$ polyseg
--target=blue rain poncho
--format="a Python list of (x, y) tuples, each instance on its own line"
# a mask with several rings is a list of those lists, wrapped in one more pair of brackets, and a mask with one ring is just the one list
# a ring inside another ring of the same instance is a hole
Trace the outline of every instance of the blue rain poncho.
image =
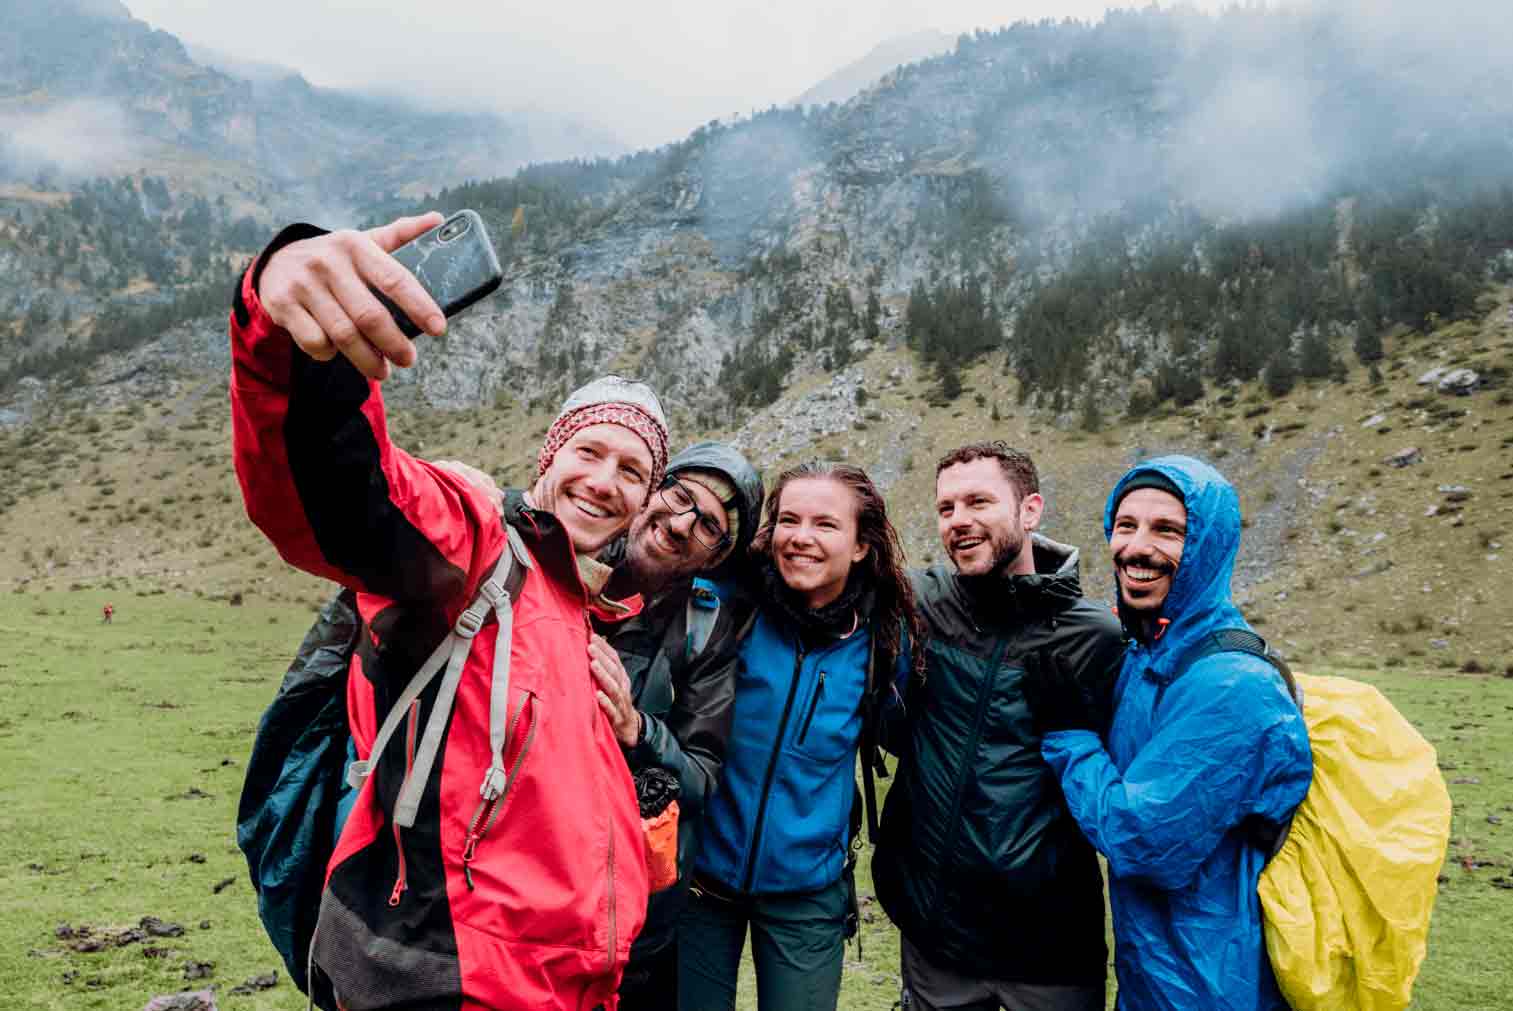
[(1252, 815), (1283, 823), (1309, 791), (1312, 763), (1306, 725), (1273, 667), (1256, 656), (1231, 652), (1207, 656), (1173, 682), (1175, 663), (1191, 645), (1215, 629), (1248, 628), (1228, 592), (1241, 529), (1238, 496), (1217, 470), (1189, 457), (1171, 456), (1144, 462), (1123, 476), (1104, 510), (1107, 536), (1124, 486), (1141, 471), (1159, 471), (1182, 489), (1188, 514), (1184, 551), (1161, 615), (1171, 622), (1155, 642), (1131, 644), (1115, 690), (1116, 708), (1106, 744), (1090, 730), (1059, 731), (1045, 736), (1042, 753), (1060, 777), (1068, 808), (1088, 838), (1108, 860), (1120, 1010), (1254, 1011), (1285, 1008), (1267, 960), (1257, 883), (1267, 857), (1243, 822)]

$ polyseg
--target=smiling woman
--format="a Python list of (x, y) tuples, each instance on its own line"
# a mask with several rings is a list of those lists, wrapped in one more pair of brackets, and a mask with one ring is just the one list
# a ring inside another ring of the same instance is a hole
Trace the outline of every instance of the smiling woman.
[(710, 801), (689, 911), (682, 925), (691, 941), (679, 947), (680, 1007), (733, 1008), (741, 953), (750, 928), (760, 1008), (793, 1011), (834, 1009), (838, 998), (844, 940), (856, 930), (855, 886), (849, 852), (856, 758), (867, 708), (868, 671), (890, 672), (906, 662), (903, 631), (918, 639), (912, 592), (903, 572), (903, 553), (881, 497), (864, 471), (847, 465), (811, 464), (781, 474), (752, 547), (759, 613), (742, 646), (732, 733), (719, 792)]

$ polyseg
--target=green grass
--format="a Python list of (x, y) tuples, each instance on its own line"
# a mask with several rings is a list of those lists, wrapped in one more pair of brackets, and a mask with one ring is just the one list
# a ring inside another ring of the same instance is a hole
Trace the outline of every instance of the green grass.
[[(239, 1011), (292, 1011), (305, 1007), (260, 929), (234, 832), (235, 805), (255, 724), (310, 616), (304, 608), (251, 601), (242, 608), (187, 595), (140, 596), (87, 591), (0, 594), (0, 682), (7, 705), (0, 717), (0, 991), (5, 1009), (100, 1009), (137, 1011), (154, 995), (216, 984), (221, 1008)], [(1513, 988), (1513, 891), (1495, 887), (1492, 878), (1513, 879), (1513, 679), (1397, 668), (1380, 674), (1344, 673), (1376, 682), (1437, 747), (1456, 806), (1451, 847), (1415, 1008), (1437, 1011), (1505, 1008)], [(874, 902), (864, 854), (862, 868), (864, 960), (848, 945), (842, 1008), (885, 1009), (897, 998), (898, 937)], [(165, 957), (146, 958), (142, 942), (93, 954), (71, 951), (54, 935), (58, 925), (134, 926), (144, 915), (184, 925), (184, 936), (146, 942), (167, 950)], [(229, 996), (230, 987), (276, 968), (282, 981), (275, 989), (250, 996)], [(214, 977), (190, 983), (183, 978), (187, 961), (214, 962)], [(754, 987), (747, 969), (739, 1007), (755, 1008)], [(112, 626), (98, 624), (107, 595), (118, 609)]]
[[(109, 595), (117, 610), (113, 625), (99, 624), (105, 593), (6, 594), (0, 602), (0, 681), (8, 703), (0, 722), (0, 972), (6, 1008), (140, 1009), (155, 995), (218, 983), (221, 1007), (266, 1011), (304, 1007), (286, 978), (279, 988), (253, 997), (229, 997), (229, 987), (283, 965), (261, 932), (243, 860), (235, 845), (234, 820), (243, 767), (257, 720), (306, 624), (300, 611), (250, 605), (236, 608), (186, 597)], [(90, 955), (68, 951), (54, 935), (58, 925), (102, 927), (134, 925), (146, 915), (182, 924), (184, 936), (147, 942), (170, 951), (166, 957), (147, 958), (141, 942)], [(213, 978), (191, 984), (184, 980), (185, 963), (214, 962)], [(216, 894), (214, 887), (229, 877), (234, 882)]]

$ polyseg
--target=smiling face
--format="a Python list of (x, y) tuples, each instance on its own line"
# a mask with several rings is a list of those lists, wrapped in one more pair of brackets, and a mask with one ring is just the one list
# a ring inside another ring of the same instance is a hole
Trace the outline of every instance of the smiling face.
[(942, 468), (937, 477), (937, 526), (945, 552), (962, 576), (981, 576), (991, 574), (1031, 574), (1034, 570), (1029, 534), (1038, 527), (1045, 503), (1037, 492), (1020, 498), (996, 457), (982, 457)]
[(869, 548), (858, 540), (857, 503), (851, 491), (840, 482), (827, 478), (800, 478), (789, 482), (782, 487), (776, 508), (770, 550), (779, 573), (786, 585), (800, 595), (810, 608), (817, 609), (835, 600), (843, 591), (852, 566), (866, 556)]
[(559, 449), (532, 491), (536, 506), (550, 510), (564, 526), (577, 553), (594, 553), (625, 530), (633, 517), (646, 504), (653, 464), (650, 449), (638, 435), (624, 426), (609, 423), (587, 426), (576, 433)]
[(1123, 605), (1144, 617), (1155, 619), (1170, 592), (1185, 544), (1188, 513), (1181, 501), (1170, 493), (1156, 488), (1142, 487), (1129, 492), (1117, 505), (1109, 542)]
[[(701, 571), (712, 564), (724, 549), (708, 547), (694, 533), (695, 522), (711, 525), (702, 535), (705, 540), (713, 539), (716, 527), (719, 534), (728, 533), (728, 519), (725, 507), (711, 491), (699, 483), (688, 481), (671, 484), (675, 477), (670, 475), (667, 489), (651, 496), (647, 508), (633, 519), (626, 547), (626, 561), (635, 571), (639, 583), (648, 587), (665, 585), (675, 579)], [(675, 506), (683, 496), (691, 498), (698, 511), (698, 518), (693, 510), (676, 511)]]

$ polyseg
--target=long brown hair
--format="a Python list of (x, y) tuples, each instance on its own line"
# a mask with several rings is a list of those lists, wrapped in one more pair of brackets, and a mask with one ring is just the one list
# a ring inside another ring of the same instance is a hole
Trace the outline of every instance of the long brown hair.
[(766, 500), (765, 516), (749, 548), (753, 555), (769, 555), (784, 488), (794, 480), (815, 479), (831, 480), (849, 490), (856, 507), (857, 541), (870, 549), (854, 566), (875, 591), (874, 633), (878, 638), (880, 664), (878, 677), (889, 679), (901, 649), (901, 632), (906, 629), (910, 639), (912, 665), (917, 676), (924, 668), (924, 627), (918, 613), (912, 587), (905, 570), (905, 553), (897, 532), (887, 516), (886, 503), (867, 473), (855, 465), (814, 461), (782, 471)]

